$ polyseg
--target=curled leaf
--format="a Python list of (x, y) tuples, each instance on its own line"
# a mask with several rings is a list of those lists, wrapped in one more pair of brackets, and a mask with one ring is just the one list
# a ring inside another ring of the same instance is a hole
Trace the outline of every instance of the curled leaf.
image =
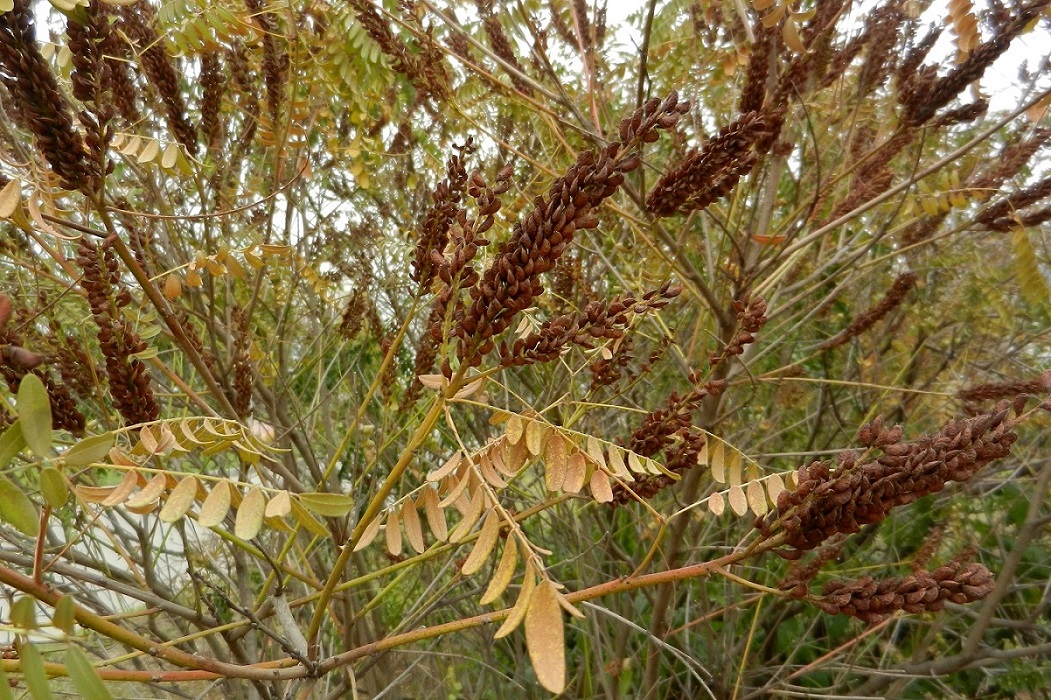
[(474, 546), (464, 563), (461, 570), (464, 575), (472, 575), (478, 571), (489, 557), (494, 548), (499, 537), (501, 519), (495, 509), (490, 509), (486, 515)]

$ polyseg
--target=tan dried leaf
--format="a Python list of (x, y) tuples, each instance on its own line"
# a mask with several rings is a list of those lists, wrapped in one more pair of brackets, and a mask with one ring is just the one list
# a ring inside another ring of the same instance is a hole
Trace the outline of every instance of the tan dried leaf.
[(547, 427), (539, 421), (531, 420), (526, 423), (525, 432), (526, 445), (530, 454), (534, 456), (539, 456), (542, 454), (548, 431)]
[(451, 533), (449, 538), (451, 542), (458, 543), (464, 540), (468, 535), (481, 516), (485, 502), (485, 498), (484, 489), (477, 488), (473, 493), (471, 500), (463, 517)]
[(243, 540), (251, 540), (258, 534), (262, 527), (266, 505), (266, 500), (262, 491), (258, 487), (253, 487), (245, 495), (236, 513), (234, 533), (237, 537)]
[(430, 530), (437, 540), (444, 542), (448, 537), (447, 523), (444, 510), (439, 505), (438, 493), (431, 487), (429, 486), (424, 488), (421, 498)]
[(501, 639), (515, 630), (525, 617), (533, 594), (536, 588), (536, 577), (531, 567), (527, 566), (519, 594), (515, 604), (501, 626), (494, 635), (494, 639)]
[(501, 519), (495, 508), (487, 512), (474, 546), (460, 570), (466, 576), (472, 575), (480, 570), (494, 549), (499, 536)]
[(426, 374), (417, 376), (418, 381), (426, 388), (437, 391), (443, 389), (448, 383), (448, 379), (441, 374)]
[(291, 499), (291, 514), (298, 524), (305, 528), (309, 532), (319, 537), (328, 537), (330, 534), (327, 528), (316, 518), (300, 503), (298, 499)]
[(707, 504), (709, 509), (714, 515), (719, 516), (725, 511), (725, 501), (722, 494), (719, 492), (714, 492), (707, 498)]
[(459, 466), (463, 459), (463, 453), (458, 450), (440, 468), (429, 473), (426, 477), (428, 481), (437, 482), (454, 472)]
[(266, 518), (283, 518), (289, 515), (291, 511), (291, 499), (288, 490), (281, 490), (276, 493), (267, 504), (264, 514)]
[(501, 474), (509, 478), (517, 476), (518, 470), (512, 470), (507, 461), (508, 451), (514, 448), (507, 444), (505, 439), (501, 438), (488, 447), (487, 452), (495, 469)]
[(164, 296), (169, 300), (175, 300), (182, 296), (182, 283), (179, 277), (175, 273), (171, 273), (166, 276), (163, 289)]
[(554, 434), (547, 442), (544, 457), (544, 476), (546, 489), (552, 492), (560, 490), (565, 482), (568, 460), (566, 440), (560, 434)]
[(511, 416), (508, 420), (506, 426), (505, 431), (508, 443), (514, 445), (520, 441), (524, 434), (525, 430), (525, 426), (522, 417), (516, 414)]
[(609, 477), (605, 472), (600, 469), (595, 469), (589, 484), (591, 492), (596, 501), (600, 503), (608, 503), (613, 501), (613, 494)]
[(727, 477), (730, 484), (738, 486), (742, 484), (742, 472), (743, 462), (741, 453), (734, 449), (730, 449), (726, 464)]
[(487, 452), (482, 452), (477, 459), (479, 469), (485, 481), (495, 488), (500, 489), (506, 488), (507, 483), (494, 468), (493, 461)]
[(135, 470), (129, 470), (125, 474), (121, 481), (101, 502), (103, 506), (109, 507), (121, 504), (129, 497), (137, 486), (139, 482), (140, 475)]
[(155, 504), (162, 494), (167, 486), (167, 479), (164, 473), (157, 473), (141, 491), (126, 502), (125, 506), (130, 509), (135, 510), (140, 509)]
[(585, 452), (597, 466), (603, 467), (607, 466), (605, 455), (603, 451), (602, 446), (598, 439), (593, 436), (588, 436), (585, 442)]
[(579, 493), (583, 487), (586, 479), (587, 469), (587, 463), (582, 452), (576, 451), (567, 459), (565, 478), (562, 487), (564, 491), (572, 493)]
[(727, 494), (727, 498), (731, 508), (736, 515), (742, 516), (748, 511), (748, 505), (747, 498), (743, 489), (739, 485), (731, 486)]
[(406, 498), (401, 510), (401, 521), (405, 531), (405, 536), (413, 550), (419, 553), (423, 553), (426, 549), (424, 542), (422, 527), (421, 522), (416, 507), (411, 498)]
[(209, 493), (202, 504), (198, 517), (198, 524), (203, 527), (215, 527), (222, 523), (229, 511), (231, 503), (230, 485), (225, 481), (218, 481)]
[(556, 589), (551, 581), (545, 580), (540, 583), (532, 597), (525, 618), (525, 632), (527, 649), (539, 682), (548, 692), (561, 693), (565, 688), (566, 665), (565, 652), (564, 623)]
[(709, 464), (712, 477), (717, 483), (726, 484), (726, 474), (725, 451), (724, 444), (720, 440), (716, 440), (709, 454)]
[(625, 463), (623, 451), (619, 448), (613, 445), (607, 445), (607, 451), (608, 457), (607, 464), (612, 474), (618, 478), (629, 482), (633, 482), (634, 478), (628, 470)]
[(639, 455), (634, 452), (629, 450), (627, 453), (627, 461), (629, 470), (634, 473), (641, 474), (646, 474), (646, 469)]
[(500, 597), (512, 580), (517, 566), (518, 558), (518, 552), (514, 537), (510, 535), (506, 540), (505, 546), (499, 562), (487, 588), (480, 600), (480, 604), (488, 605), (494, 602)]
[(366, 526), (359, 541), (354, 546), (353, 551), (357, 552), (363, 549), (373, 542), (378, 534), (383, 521), (382, 517), (378, 515)]
[(770, 476), (766, 481), (766, 488), (770, 504), (776, 506), (778, 496), (786, 487), (780, 475), (775, 473)]
[(402, 552), (403, 544), (401, 529), (399, 525), (399, 520), (398, 513), (392, 511), (387, 518), (385, 533), (385, 541), (388, 552), (395, 557), (399, 556)]
[(761, 481), (752, 481), (747, 484), (746, 493), (748, 503), (751, 509), (757, 516), (764, 516), (768, 510), (768, 504), (766, 498), (766, 492)]
[(196, 478), (191, 475), (183, 477), (172, 491), (158, 515), (159, 519), (164, 522), (172, 523), (184, 517), (193, 504), (197, 494), (198, 484)]

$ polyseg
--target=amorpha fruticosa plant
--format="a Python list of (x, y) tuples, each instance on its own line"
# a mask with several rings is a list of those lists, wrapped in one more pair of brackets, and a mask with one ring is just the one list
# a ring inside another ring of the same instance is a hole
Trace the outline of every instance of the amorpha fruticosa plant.
[[(606, 23), (606, 5), (576, 1), (506, 3), (81, 0), (0, 0), (0, 369), (7, 389), (0, 407), (0, 611), (6, 636), (0, 696), (314, 698), (563, 693), (573, 697), (1004, 696), (1048, 682), (1046, 612), (1049, 371), (1047, 115), (1047, 2), (891, 0), (857, 7), (844, 0), (644, 3), (626, 31)], [(1005, 64), (1020, 73), (1003, 98)]]

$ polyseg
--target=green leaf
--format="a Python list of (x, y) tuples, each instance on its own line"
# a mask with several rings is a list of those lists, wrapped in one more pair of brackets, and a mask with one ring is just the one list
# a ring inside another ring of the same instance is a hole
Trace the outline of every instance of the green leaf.
[(41, 656), (36, 647), (30, 643), (24, 643), (19, 650), (19, 656), (21, 663), (21, 669), (24, 675), (24, 680), (31, 696), (35, 700), (53, 700), (53, 696), (49, 688), (48, 681)]
[(50, 401), (45, 387), (41, 379), (36, 374), (27, 374), (22, 379), (19, 386), (17, 400), (17, 408), (23, 435), (28, 446), (39, 457), (50, 457), (52, 441), (52, 421)]
[(47, 466), (39, 473), (39, 484), (41, 492), (48, 504), (53, 508), (58, 508), (65, 504), (69, 494), (68, 486), (64, 477), (58, 469), (52, 466)]
[(52, 618), (52, 625), (57, 628), (70, 635), (74, 634), (75, 622), (75, 603), (74, 598), (70, 595), (66, 594), (59, 598), (54, 608), (54, 612)]
[(7, 478), (0, 478), (0, 520), (8, 523), (27, 536), (34, 537), (38, 534), (39, 519), (36, 507), (33, 503), (17, 485)]
[(348, 495), (317, 492), (313, 493), (302, 493), (297, 496), (304, 507), (325, 517), (340, 517), (346, 515), (353, 509), (354, 499)]
[(114, 443), (114, 436), (111, 432), (85, 438), (68, 449), (63, 456), (66, 465), (75, 468), (84, 467), (96, 462), (100, 461), (106, 457)]
[(70, 646), (65, 655), (65, 663), (70, 679), (82, 698), (86, 700), (112, 700), (112, 696), (107, 689), (94, 667), (83, 652), (77, 646)]
[(36, 615), (36, 599), (31, 596), (22, 596), (11, 605), (9, 616), (11, 624), (15, 627), (24, 630), (32, 630), (37, 628)]
[(14, 700), (9, 682), (7, 677), (3, 670), (2, 666), (0, 666), (0, 700)]
[(0, 469), (6, 468), (11, 461), (27, 446), (21, 428), (21, 421), (17, 420), (0, 436)]

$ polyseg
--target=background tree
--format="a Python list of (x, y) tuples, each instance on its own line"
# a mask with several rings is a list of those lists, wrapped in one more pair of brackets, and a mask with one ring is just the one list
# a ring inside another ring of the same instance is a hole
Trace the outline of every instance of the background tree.
[[(1047, 1), (940, 5), (897, 0), (859, 8), (841, 0), (645, 4), (624, 41), (602, 6), (583, 2), (441, 3), (112, 2), (0, 0), (0, 337), (5, 396), (0, 439), (0, 578), (8, 639), (0, 691), (25, 688), (32, 695), (306, 698), (565, 693), (568, 697), (1035, 696), (1048, 693), (1047, 579), (1049, 351), (1047, 120)], [(989, 107), (1007, 51), (1027, 47), (1009, 105)]]

